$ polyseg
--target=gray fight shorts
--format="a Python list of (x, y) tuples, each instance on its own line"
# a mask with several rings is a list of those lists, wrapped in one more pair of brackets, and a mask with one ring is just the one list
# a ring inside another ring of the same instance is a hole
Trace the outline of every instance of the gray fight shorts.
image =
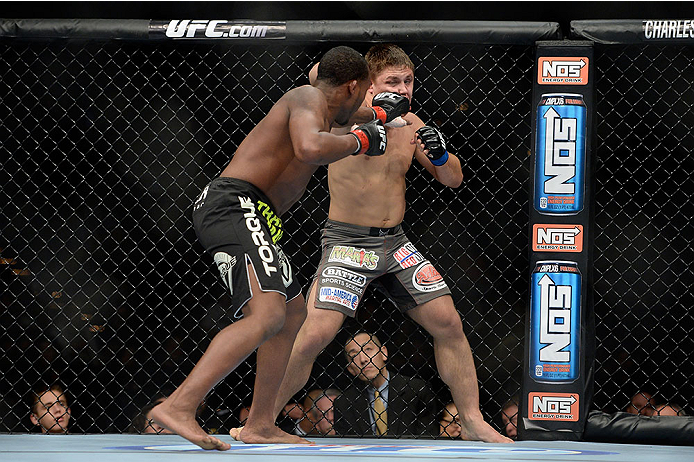
[(312, 284), (317, 285), (315, 296), (315, 307), (339, 311), (350, 317), (354, 317), (367, 286), (372, 282), (377, 283), (402, 312), (444, 295), (450, 295), (450, 290), (441, 275), (435, 268), (414, 246), (405, 235), (400, 225), (392, 228), (371, 228), (328, 220), (322, 230), (322, 257)]

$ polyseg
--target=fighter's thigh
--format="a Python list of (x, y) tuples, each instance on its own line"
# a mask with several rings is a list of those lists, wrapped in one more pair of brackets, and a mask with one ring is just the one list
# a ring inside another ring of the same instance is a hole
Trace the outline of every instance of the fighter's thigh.
[(385, 255), (382, 250), (382, 240), (366, 237), (344, 236), (336, 233), (328, 238), (324, 237), (321, 261), (318, 267), (313, 283), (316, 289), (310, 293), (309, 300), (316, 308), (328, 311), (337, 311), (347, 316), (354, 317), (364, 295), (366, 288), (379, 275), (384, 273), (386, 268)]
[(406, 312), (416, 307), (445, 296), (450, 296), (451, 292), (442, 276), (430, 261), (425, 258), (407, 238), (403, 235), (386, 255), (388, 265), (386, 274), (380, 278), (379, 282), (385, 289), (401, 311)]
[(408, 315), (434, 337), (444, 337), (451, 338), (463, 335), (462, 321), (450, 295), (443, 295), (421, 304), (412, 309), (407, 311)]
[(256, 320), (263, 322), (273, 319), (281, 319), (283, 324), (287, 309), (285, 294), (275, 291), (262, 291), (252, 264), (247, 264), (248, 280), (251, 297), (244, 305), (242, 309), (245, 318), (251, 316)]
[(315, 293), (317, 289), (317, 285), (314, 280), (309, 290), (306, 306), (306, 318), (301, 328), (296, 341), (298, 349), (308, 352), (315, 353), (319, 352), (333, 340), (343, 323), (346, 317), (342, 312), (334, 310), (318, 308), (315, 305)]

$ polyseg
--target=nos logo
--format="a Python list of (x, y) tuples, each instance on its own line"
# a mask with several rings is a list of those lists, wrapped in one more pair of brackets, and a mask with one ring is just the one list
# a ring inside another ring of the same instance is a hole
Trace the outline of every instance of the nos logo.
[(539, 343), (544, 344), (539, 353), (539, 360), (545, 362), (570, 362), (572, 354), (568, 351), (561, 351), (571, 344), (571, 331), (572, 285), (556, 285), (554, 281), (547, 273), (537, 283), (541, 287), (540, 298), (540, 328)]
[(529, 419), (534, 420), (548, 420), (579, 421), (579, 398), (578, 394), (555, 393), (539, 392), (531, 392), (528, 396)]
[(538, 84), (546, 84), (584, 85), (588, 85), (589, 57), (540, 57), (538, 64)]
[(574, 194), (576, 184), (567, 182), (576, 176), (576, 148), (578, 123), (576, 118), (562, 118), (552, 106), (544, 113), (545, 125), (544, 168), (544, 175), (549, 177), (544, 183), (544, 194)]

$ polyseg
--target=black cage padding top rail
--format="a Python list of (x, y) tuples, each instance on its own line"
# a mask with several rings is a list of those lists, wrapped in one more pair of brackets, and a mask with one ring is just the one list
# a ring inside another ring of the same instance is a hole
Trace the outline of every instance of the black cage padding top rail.
[(694, 45), (694, 19), (685, 20), (681, 19), (629, 19), (627, 20), (578, 20), (570, 22), (571, 37), (590, 40), (600, 44), (617, 45), (651, 44), (662, 45)]
[[(179, 39), (215, 41), (261, 41), (276, 39), (297, 42), (333, 41), (374, 42), (386, 41), (434, 43), (438, 42), (459, 43), (528, 45), (538, 40), (548, 40), (561, 38), (560, 25), (555, 22), (473, 21), (304, 21), (297, 20), (265, 22), (242, 20), (151, 20), (71, 19), (0, 19), (0, 37), (35, 39), (144, 40), (164, 40)], [(227, 30), (234, 26), (268, 26), (273, 32), (263, 36), (239, 36)], [(172, 21), (177, 21), (173, 26), (190, 30), (191, 23), (197, 24), (190, 36), (168, 37), (165, 31)]]

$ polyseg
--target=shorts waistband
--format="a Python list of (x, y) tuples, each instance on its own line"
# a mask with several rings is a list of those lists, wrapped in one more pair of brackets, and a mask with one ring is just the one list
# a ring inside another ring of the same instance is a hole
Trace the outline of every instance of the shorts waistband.
[(244, 190), (248, 190), (259, 199), (268, 205), (274, 214), (276, 209), (276, 208), (268, 198), (263, 191), (253, 184), (247, 181), (236, 178), (230, 177), (224, 177), (220, 176), (213, 179), (209, 184), (211, 185), (217, 183), (232, 185)]
[(357, 233), (366, 235), (374, 237), (394, 235), (402, 230), (402, 226), (400, 224), (394, 227), (386, 228), (372, 227), (368, 227), (346, 223), (328, 219), (326, 222), (326, 226), (331, 225), (340, 228), (347, 228), (356, 231)]

